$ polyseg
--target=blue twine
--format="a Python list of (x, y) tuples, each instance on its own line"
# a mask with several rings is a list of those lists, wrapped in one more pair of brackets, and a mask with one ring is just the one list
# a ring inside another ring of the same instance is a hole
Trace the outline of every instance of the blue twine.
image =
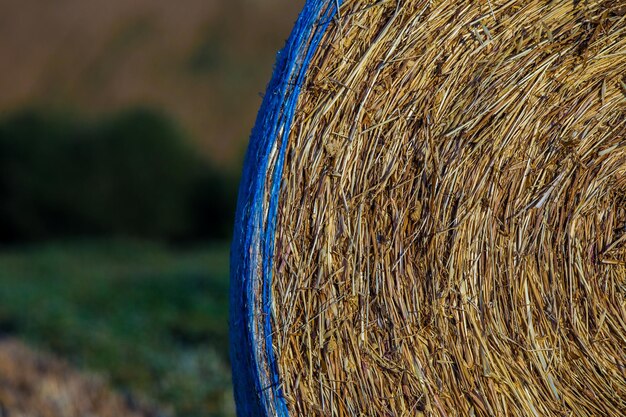
[(278, 53), (273, 76), (268, 87), (250, 139), (241, 182), (231, 254), (230, 326), (231, 357), (235, 398), (238, 417), (288, 417), (289, 415), (282, 389), (272, 341), (271, 288), (277, 212), (286, 147), (298, 99), (312, 58), (320, 44), (328, 26), (336, 14), (342, 0), (308, 0), (284, 49)]

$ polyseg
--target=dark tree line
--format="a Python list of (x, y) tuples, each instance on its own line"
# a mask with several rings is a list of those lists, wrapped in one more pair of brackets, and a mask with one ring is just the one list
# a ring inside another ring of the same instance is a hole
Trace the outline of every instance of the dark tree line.
[(0, 243), (9, 243), (91, 236), (122, 236), (176, 240), (191, 240), (224, 238), (230, 235), (236, 195), (236, 179), (214, 169), (192, 149), (176, 124), (160, 113), (145, 109), (133, 109), (95, 121), (86, 121), (80, 118), (31, 110), (7, 116), (0, 121)]

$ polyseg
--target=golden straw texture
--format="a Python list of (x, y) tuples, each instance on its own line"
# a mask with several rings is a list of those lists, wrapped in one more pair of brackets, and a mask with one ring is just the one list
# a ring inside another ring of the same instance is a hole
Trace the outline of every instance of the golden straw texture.
[(291, 416), (626, 416), (626, 1), (501, 1), (497, 0), (389, 1), (346, 0), (313, 60), (289, 139), (279, 206), (272, 291), (274, 343), (284, 393)]

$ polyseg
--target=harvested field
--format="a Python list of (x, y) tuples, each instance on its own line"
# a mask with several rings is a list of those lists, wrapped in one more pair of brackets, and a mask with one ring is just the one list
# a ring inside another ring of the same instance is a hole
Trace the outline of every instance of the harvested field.
[(0, 415), (14, 417), (86, 417), (90, 416), (107, 417), (163, 417), (168, 415), (153, 407), (143, 404), (129, 397), (113, 392), (101, 377), (73, 370), (69, 365), (47, 354), (35, 351), (15, 339), (2, 339), (0, 343)]

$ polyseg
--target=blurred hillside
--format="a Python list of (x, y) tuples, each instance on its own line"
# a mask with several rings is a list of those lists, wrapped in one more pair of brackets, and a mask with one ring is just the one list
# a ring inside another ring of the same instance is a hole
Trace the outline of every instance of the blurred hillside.
[(157, 108), (179, 123), (210, 159), (221, 167), (238, 170), (231, 165), (240, 161), (261, 100), (260, 95), (269, 79), (276, 51), (282, 46), (302, 4), (303, 0), (70, 0), (0, 0), (0, 112), (34, 106), (48, 110), (79, 109), (90, 116), (139, 105)]

